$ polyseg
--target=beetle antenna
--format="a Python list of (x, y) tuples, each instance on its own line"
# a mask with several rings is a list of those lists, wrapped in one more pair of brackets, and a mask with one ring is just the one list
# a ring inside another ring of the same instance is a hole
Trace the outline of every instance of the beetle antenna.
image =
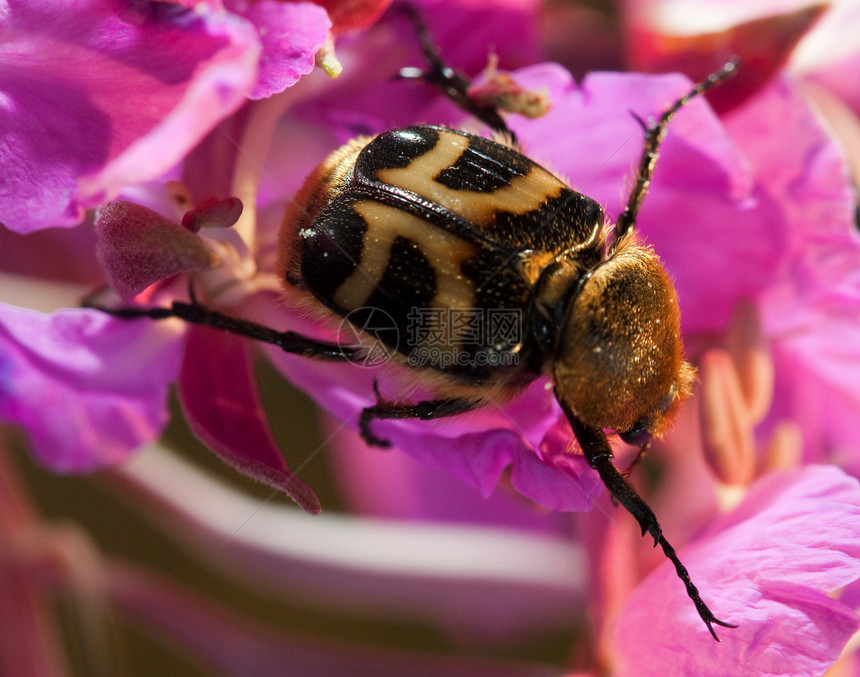
[(634, 230), (638, 214), (648, 189), (659, 154), (659, 148), (665, 137), (669, 123), (676, 113), (692, 100), (735, 74), (739, 65), (739, 59), (734, 57), (719, 69), (698, 83), (684, 96), (679, 99), (656, 120), (647, 124), (633, 112), (632, 114), (645, 132), (645, 141), (636, 174), (636, 180), (624, 210), (617, 220), (614, 239), (610, 251), (610, 255), (614, 253), (619, 243)]

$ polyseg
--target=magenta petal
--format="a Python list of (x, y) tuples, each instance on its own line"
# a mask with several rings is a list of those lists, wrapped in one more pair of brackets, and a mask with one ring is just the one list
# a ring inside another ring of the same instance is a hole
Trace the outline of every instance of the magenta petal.
[[(713, 643), (668, 561), (641, 583), (622, 608), (614, 629), (616, 646), (627, 666), (618, 674), (645, 677), (669, 674), (708, 677), (748, 674), (764, 674), (803, 677), (822, 674), (838, 657), (848, 639), (860, 628), (860, 619), (854, 610), (828, 595), (860, 577), (860, 484), (834, 467), (808, 466), (794, 472), (774, 474), (757, 483), (739, 508), (713, 524), (707, 534), (679, 553), (708, 604), (721, 619), (739, 624), (738, 629), (717, 629), (723, 643)], [(648, 647), (648, 661), (642, 661), (642, 647)]]
[(195, 434), (226, 462), (245, 474), (287, 493), (298, 505), (311, 514), (319, 513), (320, 504), (313, 492), (290, 471), (272, 435), (257, 390), (251, 362), (251, 346), (246, 339), (205, 327), (194, 326), (189, 329), (184, 358), (180, 375), (180, 397), (184, 411)]
[(0, 418), (24, 427), (33, 453), (46, 466), (59, 471), (85, 471), (119, 462), (138, 446), (156, 439), (167, 421), (166, 400), (169, 386), (178, 371), (180, 348), (177, 325), (122, 321), (93, 310), (63, 310), (50, 315), (0, 304)]
[(389, 438), (400, 449), (433, 467), (443, 468), (465, 483), (479, 488), (486, 497), (491, 493), (506, 472), (511, 472), (511, 484), (518, 493), (549, 509), (557, 511), (581, 511), (590, 509), (592, 496), (599, 484), (596, 474), (589, 471), (587, 464), (581, 455), (567, 455), (568, 464), (556, 465), (545, 461), (516, 433), (510, 430), (489, 430), (484, 433), (473, 433), (454, 438), (433, 436), (432, 431), (424, 434), (416, 434), (414, 428), (392, 427)]
[(261, 99), (280, 92), (296, 83), (301, 76), (310, 73), (314, 67), (316, 53), (326, 40), (332, 24), (324, 8), (309, 2), (278, 2), (274, 0), (261, 0), (250, 5), (243, 16), (257, 26), (262, 46), (259, 77), (248, 97), (252, 99)]
[[(794, 312), (781, 313), (780, 321), (793, 318), (776, 337), (773, 354), (776, 367), (775, 398), (768, 419), (769, 425), (789, 420), (799, 425), (803, 433), (805, 458), (810, 461), (821, 462), (833, 459), (856, 476), (860, 475), (860, 442), (857, 438), (857, 421), (860, 410), (860, 323), (856, 320), (860, 314), (860, 274), (855, 273), (856, 287), (852, 295), (843, 298), (819, 299), (817, 304), (809, 306), (798, 298)], [(860, 256), (856, 265), (860, 271)]]
[(85, 210), (115, 196), (124, 185), (149, 179), (169, 169), (219, 121), (240, 106), (255, 80), (259, 46), (251, 25), (224, 12), (191, 10), (166, 3), (144, 2), (127, 5), (93, 0), (68, 4), (9, 2), (1, 10), (4, 40), (0, 43), (0, 96), (5, 114), (0, 123), (0, 223), (22, 233), (49, 226), (78, 224)]
[[(799, 423), (804, 433), (806, 459), (821, 461), (836, 457), (858, 468), (860, 453), (856, 432), (860, 398), (860, 237), (854, 222), (856, 198), (842, 150), (825, 131), (816, 113), (790, 82), (777, 81), (728, 117), (727, 127), (751, 160), (767, 200), (779, 209), (780, 226), (787, 235), (780, 253), (781, 265), (760, 303), (765, 329), (773, 345), (777, 379), (770, 424), (786, 419)], [(784, 138), (794, 138), (794, 143), (783, 143)]]
[[(784, 253), (802, 257), (810, 250), (811, 237), (832, 234), (847, 235), (851, 228), (855, 200), (843, 151), (822, 126), (821, 119), (791, 81), (778, 80), (725, 118), (725, 125), (733, 140), (742, 147), (767, 198), (777, 206), (782, 227), (791, 233), (790, 249)], [(825, 275), (834, 273), (823, 264), (818, 274)], [(795, 139), (794, 143), (783, 143), (786, 137)]]
[(331, 436), (327, 461), (339, 486), (339, 493), (353, 514), (391, 519), (463, 523), (513, 527), (533, 533), (566, 533), (570, 523), (567, 516), (539, 511), (516, 495), (506, 492), (495, 492), (492, 496), (484, 497), (443, 469), (438, 471), (403, 453), (388, 453), (365, 444), (358, 434), (326, 417), (326, 436)]
[[(545, 17), (545, 8), (539, 0), (529, 0), (462, 2), (447, 0), (421, 0), (414, 3), (426, 18), (432, 35), (449, 65), (470, 74), (479, 73), (487, 64), (488, 45), (499, 56), (501, 69), (513, 69), (538, 62), (546, 52), (541, 42), (542, 32), (539, 26)], [(421, 62), (412, 65), (422, 66)]]
[[(590, 509), (592, 496), (599, 490), (601, 482), (579, 453), (567, 453), (571, 443), (569, 430), (564, 440), (554, 430), (560, 414), (542, 380), (529, 387), (526, 393), (505, 408), (487, 407), (479, 411), (439, 421), (374, 421), (374, 432), (393, 443), (399, 450), (431, 466), (444, 470), (470, 486), (477, 487), (485, 496), (491, 494), (508, 472), (514, 489), (534, 502), (553, 510), (578, 511)], [(268, 355), (298, 386), (313, 394), (317, 401), (341, 421), (355, 428), (361, 410), (373, 403), (372, 386), (378, 372), (352, 365), (322, 364), (284, 354), (276, 349), (267, 349)], [(542, 453), (544, 445), (553, 453)]]

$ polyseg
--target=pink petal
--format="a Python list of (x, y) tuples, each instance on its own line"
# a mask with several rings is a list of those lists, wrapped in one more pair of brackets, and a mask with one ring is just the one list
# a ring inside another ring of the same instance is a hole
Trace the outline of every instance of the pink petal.
[(319, 512), (320, 504), (313, 492), (290, 471), (273, 437), (258, 394), (251, 363), (251, 345), (246, 339), (206, 327), (192, 326), (189, 330), (180, 378), (180, 395), (184, 411), (195, 434), (226, 462), (245, 474), (285, 492), (305, 510), (313, 514)]
[(96, 238), (91, 220), (77, 227), (65, 229), (49, 229), (22, 236), (12, 231), (2, 231), (0, 238), (0, 268), (4, 273), (17, 275), (24, 279), (36, 277), (46, 280), (62, 281), (80, 284), (84, 287), (92, 289), (104, 284), (104, 277), (95, 253)]
[[(851, 107), (855, 114), (860, 114), (860, 87), (857, 87), (855, 75), (860, 67), (860, 49), (856, 49), (853, 54), (848, 55), (836, 63), (830, 63), (809, 75), (810, 79), (824, 86), (837, 95)], [(855, 31), (860, 29), (860, 16), (855, 12), (852, 22), (853, 26), (847, 30)], [(847, 33), (844, 25), (838, 28), (843, 35)]]
[(83, 310), (63, 310), (50, 315), (0, 304), (0, 418), (24, 427), (33, 453), (41, 463), (57, 471), (80, 472), (119, 462), (137, 447), (158, 437), (167, 420), (165, 405), (169, 386), (178, 371), (180, 352), (179, 325), (121, 321), (97, 311)]
[(774, 350), (776, 369), (776, 395), (768, 420), (771, 425), (787, 419), (797, 423), (804, 433), (806, 459), (813, 461), (835, 461), (856, 475), (860, 472), (860, 446), (856, 437), (856, 426), (860, 404), (860, 328), (856, 320), (860, 303), (860, 286), (850, 304), (806, 308), (804, 321), (795, 334), (777, 335)]
[[(853, 610), (828, 595), (860, 577), (860, 486), (834, 467), (809, 466), (793, 472), (770, 475), (754, 486), (744, 502), (733, 512), (716, 521), (698, 541), (679, 553), (711, 608), (721, 619), (739, 624), (737, 629), (717, 629), (723, 642), (717, 645), (710, 637), (668, 562), (641, 583), (620, 613), (614, 629), (614, 640), (626, 666), (619, 674), (645, 677), (668, 674), (713, 677), (740, 674), (775, 674), (799, 677), (822, 673), (837, 659), (847, 640), (860, 628), (860, 619)], [(642, 647), (648, 647), (647, 661), (643, 661)]]
[(260, 70), (257, 82), (248, 97), (252, 99), (266, 98), (291, 86), (303, 75), (310, 73), (314, 67), (316, 53), (325, 42), (332, 24), (324, 8), (309, 2), (278, 2), (274, 0), (260, 0), (249, 5), (241, 14), (256, 26), (262, 46), (260, 58)]
[(139, 3), (117, 12), (118, 4), (89, 0), (73, 4), (14, 3), (4, 11), (4, 40), (0, 49), (0, 98), (6, 110), (6, 127), (0, 135), (0, 163), (5, 168), (0, 184), (0, 222), (21, 233), (50, 226), (67, 226), (79, 223), (85, 210), (115, 196), (123, 186), (155, 177), (171, 167), (220, 120), (234, 111), (244, 100), (255, 79), (258, 50), (257, 40), (249, 25), (223, 12), (197, 12), (165, 3)]
[[(571, 442), (547, 445), (553, 450), (544, 455), (539, 450), (559, 416), (556, 406), (545, 391), (542, 382), (538, 382), (507, 410), (498, 411), (490, 408), (437, 422), (411, 421), (377, 421), (372, 424), (374, 431), (402, 451), (430, 466), (444, 470), (468, 485), (477, 487), (484, 496), (489, 496), (502, 478), (509, 473), (513, 488), (532, 500), (553, 510), (588, 510), (592, 496), (602, 484), (579, 453), (565, 453)], [(275, 347), (266, 350), (272, 360), (300, 387), (313, 394), (319, 403), (339, 419), (355, 428), (361, 409), (372, 404), (373, 373), (359, 367), (316, 363), (280, 354)]]
[[(768, 200), (773, 202), (779, 210), (782, 228), (791, 233), (790, 250), (780, 254), (805, 255), (808, 248), (813, 254), (817, 249), (809, 248), (810, 236), (829, 234), (846, 236), (851, 233), (854, 200), (842, 151), (822, 126), (820, 119), (792, 82), (779, 80), (742, 107), (726, 117), (724, 122), (733, 141), (743, 148), (744, 155), (751, 164), (758, 184)], [(825, 266), (816, 271), (821, 275), (833, 274)], [(783, 143), (788, 134), (794, 139), (794, 143)]]
[[(487, 64), (488, 54), (491, 48), (499, 57), (501, 67), (507, 69), (519, 68), (539, 61), (544, 53), (540, 40), (540, 30), (539, 26), (544, 5), (537, 0), (477, 0), (466, 3), (447, 0), (420, 0), (416, 5), (425, 17), (434, 40), (450, 66), (460, 69), (471, 75), (479, 73)], [(424, 60), (408, 65), (425, 66)]]
[[(853, 429), (860, 408), (858, 319), (860, 312), (860, 237), (854, 225), (855, 196), (841, 150), (825, 132), (815, 113), (790, 83), (777, 83), (726, 119), (728, 128), (752, 162), (765, 200), (778, 207), (781, 226), (786, 235), (780, 253), (780, 266), (760, 303), (766, 332), (772, 342), (777, 366), (776, 390), (769, 423), (788, 418), (797, 422), (803, 427), (807, 458), (823, 460), (840, 453), (854, 466), (860, 461), (860, 452)], [(788, 137), (795, 139), (793, 144), (782, 143)]]
[(485, 498), (443, 469), (432, 468), (417, 459), (402, 453), (391, 453), (366, 445), (358, 434), (332, 419), (327, 419), (326, 427), (331, 449), (326, 461), (333, 468), (340, 495), (353, 514), (391, 519), (480, 524), (518, 528), (533, 533), (564, 533), (569, 527), (568, 519), (564, 515), (539, 511), (510, 492), (497, 491)]

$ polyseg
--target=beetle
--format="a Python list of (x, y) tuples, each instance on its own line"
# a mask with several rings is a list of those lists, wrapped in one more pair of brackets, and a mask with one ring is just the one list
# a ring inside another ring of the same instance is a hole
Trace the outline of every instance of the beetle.
[[(618, 503), (628, 510), (670, 560), (713, 638), (720, 641), (713, 626), (738, 627), (717, 618), (708, 608), (649, 507), (615, 466), (605, 430), (613, 430), (629, 443), (643, 445), (666, 430), (681, 403), (690, 395), (695, 369), (684, 360), (677, 298), (673, 283), (654, 251), (637, 243), (633, 232), (670, 120), (690, 101), (733, 74), (738, 64), (733, 60), (691, 89), (653, 122), (640, 122), (646, 138), (630, 197), (613, 228), (599, 204), (521, 153), (516, 140), (495, 108), (477, 105), (468, 97), (467, 80), (446, 67), (419, 25), (419, 37), (431, 68), (417, 73), (498, 132), (496, 140), (433, 125), (411, 126), (353, 140), (329, 155), (307, 179), (289, 208), (280, 233), (279, 277), (290, 290), (330, 319), (347, 321), (370, 346), (379, 346), (444, 397), (416, 402), (386, 400), (375, 387), (376, 403), (364, 409), (358, 424), (366, 442), (386, 447), (371, 425), (378, 419), (435, 419), (460, 414), (497, 399), (510, 399), (532, 380), (546, 376), (583, 454)], [(287, 352), (321, 360), (356, 361), (368, 353), (368, 344), (345, 345), (279, 331), (206, 308), (192, 299), (192, 303), (174, 302), (171, 307), (103, 309), (118, 317), (179, 318), (277, 345)], [(514, 321), (514, 332), (503, 335), (475, 330), (495, 314)], [(445, 341), (440, 342), (432, 324), (417, 321), (441, 313), (449, 324)], [(381, 310), (391, 323), (381, 327), (367, 320)]]

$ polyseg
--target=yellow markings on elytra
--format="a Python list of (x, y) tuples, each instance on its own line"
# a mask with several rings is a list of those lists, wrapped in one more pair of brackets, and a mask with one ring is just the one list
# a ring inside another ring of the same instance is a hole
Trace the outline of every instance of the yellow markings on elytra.
[(434, 180), (439, 173), (455, 164), (469, 146), (469, 138), (447, 131), (440, 131), (437, 144), (428, 152), (416, 158), (405, 167), (384, 169), (377, 172), (377, 178), (385, 183), (411, 191), (446, 208), (478, 226), (490, 226), (498, 212), (508, 212), (520, 215), (539, 209), (548, 199), (558, 197), (566, 187), (559, 179), (537, 165), (533, 166), (527, 175), (513, 178), (509, 184), (491, 192), (479, 192), (453, 189)]
[(474, 305), (474, 282), (462, 274), (461, 263), (476, 253), (474, 245), (401, 209), (370, 200), (355, 202), (351, 207), (363, 218), (367, 225), (361, 259), (355, 270), (335, 291), (334, 299), (339, 306), (348, 310), (353, 310), (364, 306), (381, 281), (386, 268), (390, 263), (392, 246), (397, 237), (403, 237), (413, 242), (428, 261), (435, 272), (436, 294), (429, 305), (435, 307), (469, 308)]

